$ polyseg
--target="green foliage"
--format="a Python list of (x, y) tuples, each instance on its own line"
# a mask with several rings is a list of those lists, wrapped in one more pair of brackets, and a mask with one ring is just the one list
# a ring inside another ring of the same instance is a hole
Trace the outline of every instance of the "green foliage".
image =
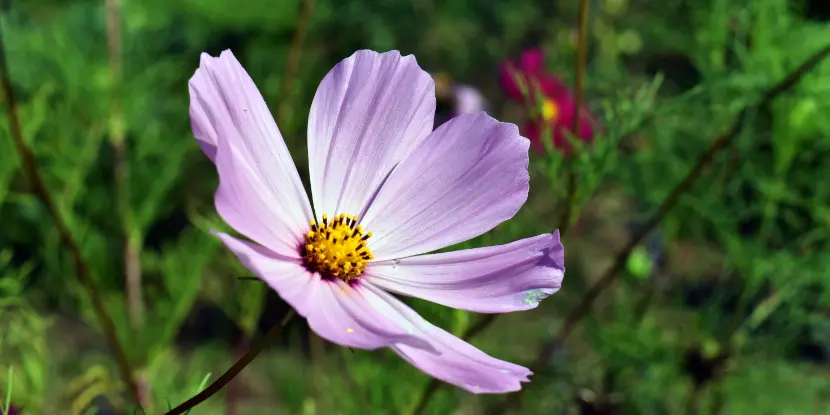
[[(266, 285), (237, 279), (249, 274), (210, 232), (229, 230), (213, 209), (216, 172), (195, 143), (189, 128), (187, 83), (202, 53), (232, 49), (274, 108), (299, 10), (298, 1), (249, 0), (244, 6), (221, 0), (122, 0), (123, 83), (115, 83), (107, 52), (104, 0), (31, 0), (14, 2), (1, 18), (24, 137), (34, 151), (47, 185), (103, 293), (106, 305), (147, 396), (144, 410), (151, 415), (184, 401), (220, 375), (237, 357), (230, 343), (255, 339), (261, 319), (266, 321)], [(682, 413), (692, 402), (693, 373), (683, 364), (688, 351), (699, 347), (707, 357), (730, 354), (719, 375), (706, 380), (697, 398), (700, 410), (725, 413), (821, 413), (828, 405), (827, 355), (830, 351), (828, 264), (830, 252), (830, 168), (830, 101), (830, 64), (824, 62), (787, 93), (743, 121), (741, 134), (713, 163), (658, 226), (667, 265), (657, 261), (649, 241), (638, 246), (627, 263), (627, 277), (607, 290), (564, 348), (538, 370), (522, 401), (522, 413), (569, 413), (576, 398), (620, 396), (626, 413)], [(592, 1), (585, 101), (600, 121), (599, 134), (590, 145), (572, 139), (576, 156), (566, 158), (557, 148), (531, 154), (531, 194), (525, 207), (511, 220), (484, 235), (446, 250), (501, 244), (554, 230), (566, 203), (572, 203), (575, 226), (564, 237), (569, 268), (562, 290), (535, 310), (501, 317), (472, 343), (494, 356), (528, 365), (631, 234), (631, 224), (642, 225), (740, 111), (830, 39), (828, 23), (809, 21), (786, 0), (651, 2)], [(548, 69), (569, 84), (574, 78), (576, 3), (511, 0), (480, 2), (317, 0), (297, 76), (286, 92), (287, 108), (280, 128), (304, 180), (307, 176), (305, 131), (309, 106), (318, 83), (334, 63), (363, 48), (414, 53), (425, 70), (451, 72), (458, 81), (476, 85), (493, 104), (494, 117), (521, 125), (535, 110), (505, 100), (497, 84), (500, 61), (517, 56), (525, 46), (541, 46), (546, 53)], [(28, 413), (64, 413), (66, 407), (91, 412), (91, 400), (100, 394), (124, 410), (127, 402), (88, 297), (76, 278), (74, 265), (49, 216), (22, 172), (3, 109), (0, 133), (0, 368), (11, 374), (0, 380), (0, 390)], [(284, 346), (269, 348), (239, 377), (236, 393), (226, 390), (192, 411), (191, 415), (223, 413), (227, 400), (238, 400), (239, 413), (349, 414), (410, 412), (429, 379), (390, 352), (325, 348), (307, 360), (293, 329), (303, 324), (297, 316), (284, 333)], [(432, 399), (427, 413), (482, 413), (499, 398), (481, 397), (445, 386)], [(482, 317), (415, 299), (405, 299), (427, 319), (459, 336)], [(125, 244), (129, 241), (138, 251), (144, 313), (137, 321), (127, 305)], [(194, 342), (182, 339), (205, 302), (229, 320), (208, 322), (217, 329)], [(125, 142), (124, 183), (115, 179), (114, 132), (123, 128)], [(801, 355), (805, 344), (824, 353), (823, 362), (811, 363)], [(576, 195), (567, 200), (567, 177), (577, 177)], [(240, 336), (221, 336), (221, 331), (239, 331)]]
[[(42, 411), (47, 403), (45, 393), (54, 386), (50, 381), (54, 363), (49, 360), (49, 342), (46, 335), (51, 325), (51, 320), (41, 315), (23, 295), (25, 286), (31, 278), (34, 266), (29, 262), (16, 267), (12, 263), (12, 254), (10, 250), (0, 250), (0, 275), (4, 275), (0, 282), (0, 348), (3, 354), (3, 368), (7, 368), (8, 376), (0, 379), (0, 390), (8, 391), (6, 396), (14, 395), (13, 403), (18, 406), (24, 405), (34, 411)], [(8, 397), (3, 407), (9, 408)]]

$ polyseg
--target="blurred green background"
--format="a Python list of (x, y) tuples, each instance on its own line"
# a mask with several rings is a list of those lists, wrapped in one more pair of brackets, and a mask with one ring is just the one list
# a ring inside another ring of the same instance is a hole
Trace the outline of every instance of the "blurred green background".
[[(261, 283), (237, 278), (249, 274), (208, 230), (226, 229), (212, 207), (217, 174), (190, 134), (187, 81), (199, 64), (199, 53), (232, 49), (274, 110), (281, 99), (280, 128), (307, 184), (305, 124), (315, 88), (332, 65), (359, 49), (396, 50), (415, 55), (424, 70), (449, 73), (456, 81), (475, 86), (489, 99), (494, 117), (522, 125), (528, 110), (507, 101), (498, 84), (499, 65), (531, 46), (545, 49), (548, 70), (574, 85), (578, 0), (315, 0), (295, 75), (280, 92), (301, 7), (300, 0), (121, 0), (116, 16), (120, 33), (108, 32), (104, 0), (0, 0), (6, 52), (23, 131), (51, 193), (96, 280), (145, 394), (145, 413), (157, 414), (184, 401), (227, 369), (255, 337), (283, 319), (289, 308)], [(511, 413), (542, 414), (830, 414), (830, 161), (830, 64), (823, 63), (770, 105), (748, 113), (740, 132), (639, 247), (562, 349), (548, 358)], [(739, 112), (830, 40), (830, 5), (820, 0), (590, 0), (585, 99), (603, 128), (592, 144), (567, 161), (560, 153), (532, 153), (530, 200), (514, 219), (462, 247), (500, 243), (553, 231), (569, 199), (574, 203), (574, 226), (565, 236), (567, 272), (562, 290), (531, 311), (501, 316), (471, 342), (495, 357), (529, 365), (594, 281)], [(101, 414), (104, 400), (120, 414), (134, 414), (86, 292), (76, 278), (72, 258), (20, 165), (3, 108), (0, 139), (0, 393), (30, 414)], [(352, 351), (329, 344), (310, 334), (304, 321), (296, 316), (273, 344), (227, 388), (190, 413), (194, 414), (407, 414), (416, 407), (430, 379), (388, 351)], [(445, 385), (431, 398), (426, 414), (480, 414), (500, 402), (504, 396), (476, 396)], [(459, 336), (482, 316), (407, 299), (423, 316)], [(120, 46), (120, 69), (108, 59), (108, 40)], [(568, 176), (577, 177), (575, 198), (568, 199)]]

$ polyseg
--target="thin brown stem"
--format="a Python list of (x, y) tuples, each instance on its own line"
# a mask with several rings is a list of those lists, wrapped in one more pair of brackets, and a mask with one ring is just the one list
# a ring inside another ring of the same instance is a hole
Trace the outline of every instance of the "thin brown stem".
[(138, 330), (143, 319), (142, 282), (140, 260), (141, 240), (134, 235), (130, 210), (125, 135), (125, 120), (121, 99), (123, 72), (123, 63), (121, 41), (121, 7), (120, 0), (105, 0), (107, 35), (107, 47), (109, 63), (111, 97), (109, 104), (109, 139), (112, 149), (115, 196), (116, 200), (115, 204), (120, 224), (128, 317), (132, 330)]
[(273, 326), (263, 337), (259, 338), (241, 358), (217, 379), (200, 392), (180, 405), (165, 413), (165, 415), (178, 415), (183, 414), (211, 397), (217, 393), (232, 381), (247, 365), (251, 363), (256, 356), (260, 354), (265, 347), (276, 339), (284, 326), (290, 321), (294, 314), (294, 310), (290, 310), (279, 324)]
[[(790, 89), (819, 63), (830, 54), (830, 44), (816, 53), (792, 72), (787, 77), (765, 92), (755, 105), (744, 108), (732, 123), (729, 129), (714, 140), (700, 157), (687, 175), (673, 190), (661, 204), (654, 214), (631, 238), (624, 248), (617, 254), (613, 263), (594, 285), (585, 293), (578, 304), (566, 317), (562, 326), (553, 340), (545, 344), (531, 367), (533, 373), (540, 373), (547, 363), (549, 356), (563, 344), (581, 321), (589, 312), (595, 300), (610, 286), (624, 266), (635, 247), (662, 221), (678, 202), (681, 196), (687, 192), (713, 161), (716, 155), (729, 146), (739, 134), (751, 112), (767, 106), (777, 97)], [(491, 414), (503, 414), (512, 406), (518, 403), (526, 388), (516, 393), (510, 395)]]
[(282, 117), (285, 112), (285, 106), (288, 101), (289, 89), (299, 66), (303, 44), (306, 37), (314, 5), (314, 0), (301, 0), (298, 24), (293, 34), (292, 43), (281, 80), (277, 98), (276, 109), (274, 117), (278, 125), (282, 125)]
[[(588, 38), (587, 34), (589, 9), (589, 0), (580, 0), (579, 5), (579, 12), (575, 88), (574, 89), (574, 102), (575, 114), (571, 130), (575, 138), (579, 139), (581, 132), (581, 124), (583, 113), (582, 109), (583, 103), (584, 85), (584, 81), (587, 59), (587, 44)], [(562, 215), (559, 221), (560, 225), (560, 232), (562, 236), (569, 230), (576, 202), (576, 195), (578, 188), (578, 178), (576, 170), (572, 165), (568, 172), (566, 202)], [(572, 150), (570, 156), (575, 158), (577, 149), (569, 146)]]
[(57, 231), (62, 244), (68, 249), (75, 265), (75, 273), (89, 295), (95, 313), (117, 363), (121, 377), (128, 386), (132, 397), (136, 404), (140, 404), (140, 394), (136, 383), (125, 351), (118, 339), (115, 325), (107, 312), (98, 287), (91, 275), (90, 269), (84, 258), (80, 247), (75, 240), (39, 171), (36, 157), (24, 138), (18, 115), (17, 104), (9, 71), (2, 28), (0, 26), (0, 83), (2, 87), (4, 103), (13, 141), (20, 158), (26, 176), (31, 183), (38, 197), (47, 209)]
[[(226, 403), (226, 415), (236, 415), (238, 411), (239, 396), (238, 396), (241, 390), (241, 378), (236, 378), (228, 384), (227, 388)], [(247, 334), (243, 333), (234, 348), (233, 360), (237, 361), (245, 355), (246, 350), (250, 347)]]
[(574, 103), (576, 110), (576, 116), (573, 121), (572, 130), (575, 136), (579, 137), (580, 134), (583, 97), (584, 91), (583, 87), (587, 60), (587, 35), (588, 21), (589, 1), (585, 0), (580, 0), (579, 7), (578, 38), (575, 85), (574, 95), (575, 95)]

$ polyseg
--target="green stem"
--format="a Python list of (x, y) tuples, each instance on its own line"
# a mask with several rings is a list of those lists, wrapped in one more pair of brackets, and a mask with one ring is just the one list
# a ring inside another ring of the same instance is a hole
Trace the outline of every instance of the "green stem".
[[(575, 116), (573, 120), (572, 129), (573, 137), (578, 140), (581, 132), (582, 108), (584, 88), (583, 89), (585, 71), (587, 60), (587, 37), (589, 2), (588, 0), (580, 0), (579, 7), (578, 41), (576, 65), (575, 96), (574, 100)], [(573, 147), (569, 158), (571, 159), (567, 182), (567, 192), (565, 208), (559, 221), (560, 225), (560, 232), (563, 237), (569, 229), (576, 204), (576, 195), (578, 188), (578, 176), (572, 160), (576, 155), (577, 148)]]
[(37, 195), (44, 205), (53, 221), (61, 242), (68, 250), (74, 261), (76, 274), (81, 283), (85, 287), (90, 298), (101, 327), (117, 362), (121, 376), (127, 385), (136, 404), (140, 404), (140, 396), (138, 387), (133, 378), (131, 368), (125, 350), (118, 340), (114, 323), (106, 311), (99, 288), (91, 276), (90, 268), (84, 258), (80, 247), (72, 235), (39, 171), (37, 161), (33, 152), (28, 146), (24, 138), (18, 115), (16, 98), (14, 92), (8, 67), (2, 28), (0, 28), (0, 79), (7, 116), (11, 131), (11, 136), (22, 163), (23, 168)]

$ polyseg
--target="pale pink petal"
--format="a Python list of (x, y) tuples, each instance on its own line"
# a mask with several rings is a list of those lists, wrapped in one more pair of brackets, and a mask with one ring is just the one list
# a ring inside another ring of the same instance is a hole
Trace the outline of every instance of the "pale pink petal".
[(191, 120), (194, 132), (204, 151), (215, 163), (219, 174), (220, 184), (215, 199), (217, 210), (224, 220), (236, 230), (281, 255), (297, 257), (303, 234), (307, 231), (311, 217), (311, 208), (295, 166), (281, 135), (262, 97), (251, 79), (230, 51), (224, 51), (217, 59), (203, 53), (199, 68), (189, 82), (191, 101)]
[(367, 242), (377, 261), (400, 258), (432, 251), (464, 241), (480, 235), (513, 216), (527, 199), (529, 187), (528, 162), (529, 140), (519, 135), (516, 125), (499, 122), (484, 113), (462, 114), (439, 127), (395, 168), (369, 207), (361, 222), (364, 228), (375, 235)]
[(472, 114), (481, 111), (487, 111), (488, 104), (486, 98), (475, 88), (471, 86), (462, 84), (455, 84), (453, 88), (456, 100), (455, 114)]
[(313, 274), (319, 290), (317, 308), (306, 316), (311, 328), (323, 338), (343, 346), (370, 349), (386, 347), (399, 342), (418, 348), (425, 348), (430, 353), (435, 353), (429, 343), (402, 324), (403, 320), (394, 315), (380, 313), (364, 296), (365, 288), (360, 284), (350, 285), (338, 279), (328, 280), (320, 280), (319, 274)]
[(373, 285), (397, 293), (417, 297), (450, 307), (485, 313), (500, 313), (524, 310), (535, 308), (540, 300), (559, 290), (564, 274), (564, 250), (557, 230), (553, 235), (547, 234), (521, 240), (505, 245), (434, 254), (422, 255), (370, 264), (365, 273)]
[(432, 349), (429, 343), (413, 333), (411, 326), (405, 319), (399, 316), (380, 313), (364, 296), (365, 289), (357, 285), (352, 287), (340, 280), (322, 280), (318, 274), (309, 272), (299, 260), (283, 257), (253, 243), (237, 239), (227, 234), (217, 233), (222, 242), (236, 255), (242, 264), (265, 282), (302, 316), (306, 318), (312, 330), (325, 339), (344, 346), (365, 349), (374, 349), (401, 343), (421, 348)]
[(418, 66), (413, 55), (403, 57), (396, 51), (384, 53), (361, 50), (336, 65), (326, 76), (318, 88), (311, 109), (308, 124), (308, 141), (309, 163), (313, 202), (318, 220), (324, 212), (331, 216), (341, 213), (360, 215), (389, 172), (399, 161), (431, 132), (436, 105), (433, 79)]
[(395, 352), (414, 366), (431, 376), (474, 393), (502, 393), (520, 390), (522, 382), (528, 382), (532, 372), (524, 367), (494, 358), (447, 332), (429, 323), (413, 310), (387, 293), (369, 283), (365, 283), (368, 292), (376, 296), (369, 301), (374, 304), (382, 304), (387, 308), (386, 313), (401, 315), (420, 331), (420, 335), (431, 343), (435, 351), (399, 344), (392, 347)]
[(243, 266), (252, 272), (273, 289), (290, 305), (295, 309), (298, 314), (305, 316), (316, 309), (317, 295), (315, 280), (312, 275), (303, 265), (300, 259), (285, 257), (257, 244), (239, 239), (221, 232), (214, 232), (228, 249), (235, 254)]
[[(216, 144), (218, 140), (213, 124), (205, 112), (201, 104), (197, 95), (195, 85), (206, 94), (212, 93), (211, 88), (204, 86), (205, 76), (194, 76), (190, 82), (189, 89), (191, 101), (189, 110), (192, 130), (198, 143), (205, 154), (214, 164), (217, 148)], [(211, 97), (211, 101), (217, 98)]]

